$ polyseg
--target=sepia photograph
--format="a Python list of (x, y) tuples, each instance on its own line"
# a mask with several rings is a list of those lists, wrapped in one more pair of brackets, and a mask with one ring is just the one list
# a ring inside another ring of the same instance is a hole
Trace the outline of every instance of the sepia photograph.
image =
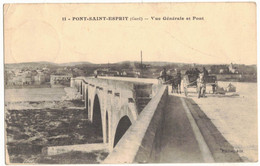
[(170, 3), (46, 3), (31, 4), (5, 3), (3, 8), (4, 94), (4, 128), (5, 164), (130, 164), (159, 163), (163, 164), (194, 163), (258, 163), (258, 122), (257, 69), (257, 23), (256, 2), (216, 2), (200, 3), (196, 2), (182, 3), (172, 2)]

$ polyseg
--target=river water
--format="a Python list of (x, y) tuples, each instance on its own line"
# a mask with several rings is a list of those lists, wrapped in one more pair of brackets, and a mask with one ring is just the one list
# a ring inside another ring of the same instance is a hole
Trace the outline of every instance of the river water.
[(32, 101), (58, 101), (62, 100), (62, 97), (66, 95), (66, 92), (64, 90), (64, 88), (31, 88), (25, 89), (5, 89), (5, 102), (13, 102)]

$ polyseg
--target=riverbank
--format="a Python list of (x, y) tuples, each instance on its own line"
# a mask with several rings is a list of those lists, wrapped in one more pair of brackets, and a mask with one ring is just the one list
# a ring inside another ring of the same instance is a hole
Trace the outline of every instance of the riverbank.
[(9, 163), (22, 163), (57, 164), (89, 163), (98, 163), (107, 156), (107, 152), (97, 151), (89, 153), (73, 152), (65, 154), (50, 156), (45, 155), (42, 151), (45, 147), (52, 146), (73, 145), (78, 144), (99, 143), (104, 142), (102, 138), (96, 134), (96, 130), (95, 128), (88, 119), (88, 113), (85, 107), (85, 103), (80, 99), (80, 95), (75, 89), (69, 88), (31, 88), (27, 89), (6, 89), (5, 94), (5, 130), (7, 154), (9, 157)]
[[(68, 109), (64, 107), (59, 109), (52, 109), (48, 108), (42, 109), (13, 110), (7, 110), (5, 115), (7, 143), (6, 143), (10, 161), (12, 163), (66, 163), (63, 161), (58, 161), (59, 156), (63, 156), (64, 155), (53, 156), (51, 157), (42, 155), (42, 148), (49, 146), (53, 146), (72, 145), (76, 144), (99, 143), (103, 141), (102, 138), (97, 136), (95, 127), (88, 121), (87, 116), (87, 111), (84, 109)], [(102, 152), (97, 153), (92, 153), (84, 157), (89, 158), (89, 163), (97, 163), (96, 158), (106, 154)]]

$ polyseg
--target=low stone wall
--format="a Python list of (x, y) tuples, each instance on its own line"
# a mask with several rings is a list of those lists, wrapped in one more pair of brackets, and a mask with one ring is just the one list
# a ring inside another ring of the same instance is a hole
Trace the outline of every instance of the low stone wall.
[(158, 91), (158, 92), (152, 99), (144, 109), (138, 117), (137, 121), (131, 126), (121, 139), (117, 145), (114, 149), (104, 161), (103, 163), (152, 163), (156, 162), (159, 157), (155, 155), (159, 153), (156, 152), (160, 150), (160, 140), (162, 119), (163, 111), (163, 107), (165, 106), (168, 94), (168, 89), (166, 86), (162, 86)]

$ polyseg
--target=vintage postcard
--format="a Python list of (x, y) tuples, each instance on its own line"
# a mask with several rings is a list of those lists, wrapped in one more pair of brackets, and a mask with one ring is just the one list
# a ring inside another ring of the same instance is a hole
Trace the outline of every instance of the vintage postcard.
[(5, 158), (7, 164), (89, 164), (98, 163), (102, 164), (137, 163), (227, 163), (258, 162), (257, 66), (256, 3), (248, 3), (153, 3), (97, 4), (4, 4), (4, 70), (5, 106), (4, 110), (5, 122)]

